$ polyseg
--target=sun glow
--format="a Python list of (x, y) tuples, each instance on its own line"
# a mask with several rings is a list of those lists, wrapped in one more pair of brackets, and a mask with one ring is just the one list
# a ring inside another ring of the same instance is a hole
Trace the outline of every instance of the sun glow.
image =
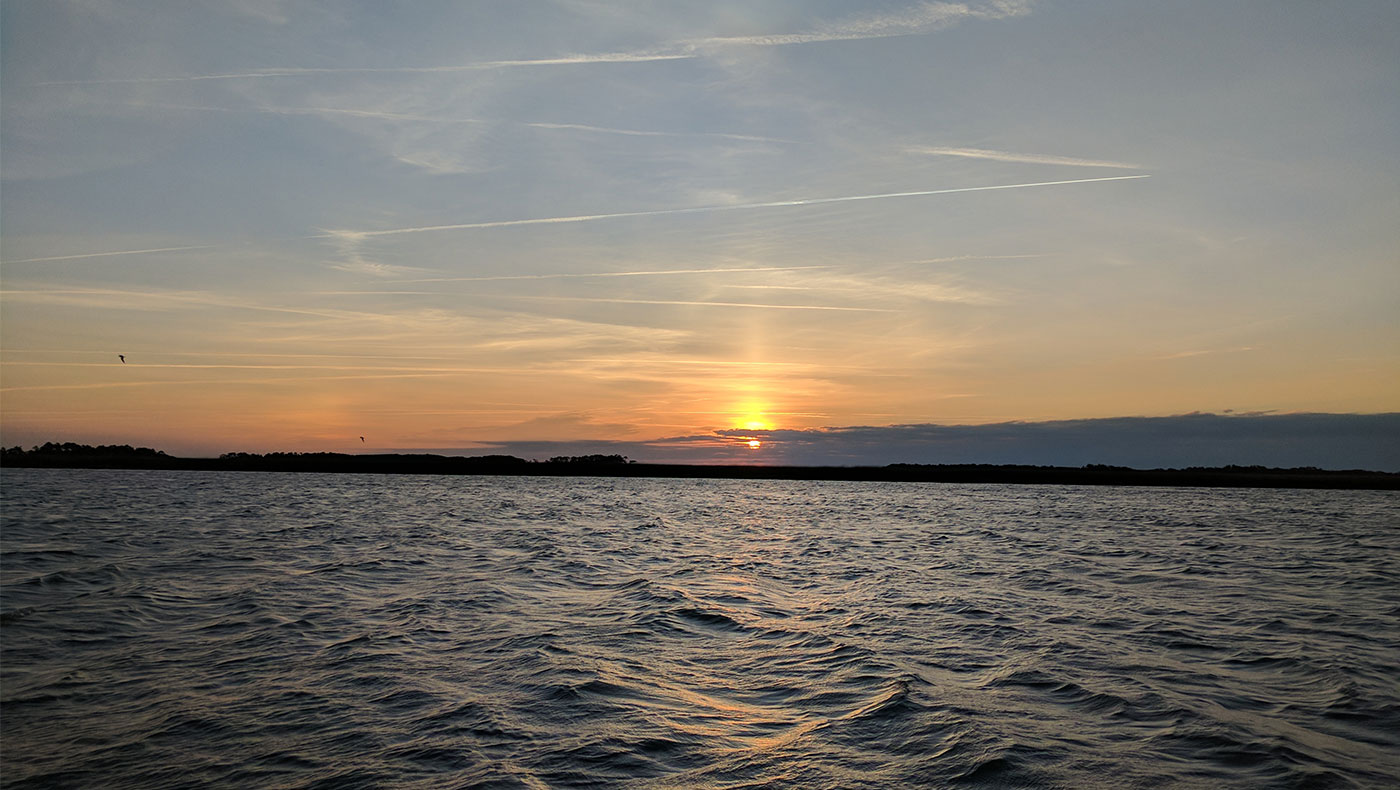
[(736, 410), (738, 419), (738, 426), (745, 430), (772, 430), (775, 426), (765, 415), (767, 408), (766, 404), (756, 403), (751, 402)]
[(762, 442), (756, 439), (752, 439), (747, 441), (747, 446), (752, 449), (758, 449), (762, 446)]

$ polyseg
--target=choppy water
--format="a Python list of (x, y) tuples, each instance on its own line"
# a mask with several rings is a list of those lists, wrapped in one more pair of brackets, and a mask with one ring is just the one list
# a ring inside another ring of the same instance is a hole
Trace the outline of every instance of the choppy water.
[(982, 486), (824, 482), (479, 478), (43, 470), (6, 470), (0, 568), (0, 781), (5, 788), (342, 787), (1383, 787), (1400, 777), (1400, 501), (1394, 493)]

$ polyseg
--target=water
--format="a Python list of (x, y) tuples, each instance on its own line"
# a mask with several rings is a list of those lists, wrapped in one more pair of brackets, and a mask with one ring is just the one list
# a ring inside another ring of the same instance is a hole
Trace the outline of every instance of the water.
[(821, 482), (500, 478), (50, 470), (6, 470), (0, 572), (0, 784), (7, 788), (680, 787), (718, 788), (1007, 787), (1381, 787), (1395, 784), (1400, 763), (1400, 496), (1379, 492), (1076, 488)]

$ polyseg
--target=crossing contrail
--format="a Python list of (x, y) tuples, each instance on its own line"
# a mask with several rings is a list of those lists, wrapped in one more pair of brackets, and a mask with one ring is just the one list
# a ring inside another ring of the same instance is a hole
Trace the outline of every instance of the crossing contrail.
[(576, 223), (625, 218), (803, 206), (972, 192), (1028, 188), (1150, 178), (1148, 174), (1133, 175), (942, 189), (753, 203), (584, 215), (424, 226), (371, 231), (341, 230), (305, 237), (310, 238), (366, 238), (441, 231), (468, 230), (533, 225)]

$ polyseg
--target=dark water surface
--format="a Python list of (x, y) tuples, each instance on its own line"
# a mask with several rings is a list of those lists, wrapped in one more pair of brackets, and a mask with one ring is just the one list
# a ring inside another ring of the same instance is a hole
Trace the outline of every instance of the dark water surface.
[(5, 788), (344, 787), (784, 787), (1388, 787), (1400, 777), (1400, 498), (1395, 493), (1216, 489), (1140, 489), (819, 482), (513, 478), (49, 470), (5, 471), (0, 589), (0, 782)]

